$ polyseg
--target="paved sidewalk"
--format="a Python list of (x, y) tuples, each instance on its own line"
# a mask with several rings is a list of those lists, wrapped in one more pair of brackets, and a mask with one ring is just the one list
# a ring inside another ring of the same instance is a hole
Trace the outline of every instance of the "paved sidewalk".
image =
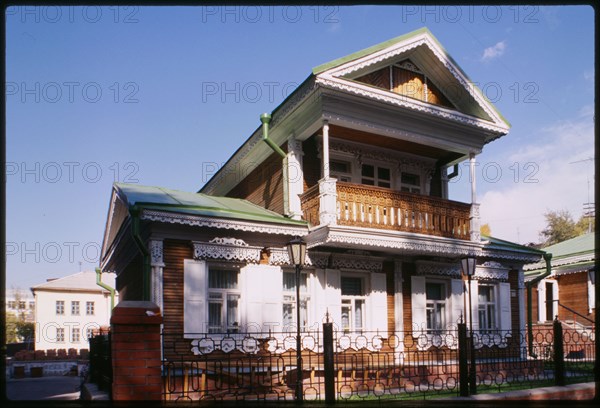
[(57, 401), (62, 400), (78, 400), (80, 395), (79, 387), (80, 389), (81, 378), (74, 376), (48, 376), (44, 377), (34, 378), (10, 379), (6, 379), (7, 399), (16, 401), (19, 400), (53, 400)]

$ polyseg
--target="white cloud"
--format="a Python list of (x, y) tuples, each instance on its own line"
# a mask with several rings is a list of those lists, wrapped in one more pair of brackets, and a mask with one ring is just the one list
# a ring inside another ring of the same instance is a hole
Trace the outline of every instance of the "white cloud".
[(506, 48), (506, 41), (500, 41), (493, 46), (489, 47), (484, 50), (483, 55), (481, 59), (482, 61), (486, 61), (502, 56)]
[(582, 213), (583, 203), (588, 200), (588, 181), (590, 200), (594, 199), (594, 161), (585, 160), (594, 156), (594, 130), (590, 107), (584, 107), (581, 111), (580, 116), (574, 120), (557, 122), (539, 131), (543, 142), (525, 146), (510, 156), (511, 170), (504, 175), (511, 180), (504, 188), (490, 189), (481, 196), (481, 222), (490, 224), (493, 236), (520, 243), (539, 242), (539, 233), (545, 226), (544, 213), (550, 210), (569, 210), (576, 220)]

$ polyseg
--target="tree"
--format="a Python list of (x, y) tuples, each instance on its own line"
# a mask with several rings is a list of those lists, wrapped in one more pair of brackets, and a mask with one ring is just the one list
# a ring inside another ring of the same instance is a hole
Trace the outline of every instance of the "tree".
[(20, 321), (16, 323), (16, 333), (19, 338), (23, 341), (34, 341), (35, 331), (35, 323), (31, 322)]
[(491, 236), (491, 228), (489, 224), (487, 223), (484, 224), (480, 226), (480, 231), (481, 235), (490, 236)]
[[(570, 239), (588, 232), (588, 219), (583, 215), (576, 223), (568, 210), (560, 210), (556, 211), (547, 211), (544, 215), (546, 219), (546, 228), (539, 233), (544, 246), (548, 246)], [(594, 230), (595, 224), (594, 219), (592, 219), (592, 231)]]

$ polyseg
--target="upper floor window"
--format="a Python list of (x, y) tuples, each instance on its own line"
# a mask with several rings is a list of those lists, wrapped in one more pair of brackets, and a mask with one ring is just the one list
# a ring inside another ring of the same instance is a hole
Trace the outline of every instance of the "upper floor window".
[(330, 160), (330, 173), (331, 177), (335, 178), (339, 181), (344, 182), (352, 182), (352, 168), (351, 163), (347, 161), (337, 160)]
[(64, 315), (65, 313), (65, 302), (61, 300), (57, 300), (56, 303), (56, 314), (59, 315)]
[(479, 285), (478, 290), (478, 313), (480, 329), (485, 330), (493, 330), (497, 328), (496, 319), (496, 302), (495, 287), (491, 285)]
[(25, 309), (26, 307), (26, 302), (24, 301), (19, 301), (18, 305), (19, 307), (19, 309)]
[(402, 172), (401, 177), (401, 191), (416, 193), (420, 193), (421, 189), (420, 176), (412, 173)]
[(426, 301), (426, 327), (428, 332), (438, 332), (445, 329), (446, 325), (446, 301), (447, 297), (445, 284), (440, 282), (427, 282), (425, 287)]
[(239, 331), (240, 313), (239, 306), (240, 292), (238, 285), (239, 270), (210, 268), (208, 272), (208, 329), (209, 333), (223, 333), (221, 332), (235, 333)]
[(94, 315), (95, 311), (94, 310), (94, 306), (95, 306), (93, 301), (87, 301), (86, 304), (86, 315)]
[[(293, 272), (283, 272), (283, 328), (296, 327), (296, 274)], [(307, 287), (308, 281), (308, 275), (305, 273), (301, 273), (300, 278), (300, 314), (301, 326), (303, 330), (307, 330), (308, 320), (308, 304), (309, 300)]]
[(65, 342), (65, 329), (63, 328), (57, 328), (56, 331), (56, 341), (59, 342)]
[(362, 277), (348, 276), (341, 276), (341, 297), (342, 305), (341, 312), (342, 328), (344, 332), (361, 331), (365, 326), (365, 316), (366, 312), (365, 308), (366, 296), (364, 281)]
[(8, 308), (11, 309), (16, 309), (16, 304), (18, 304), (14, 301), (8, 301), (7, 304), (8, 304)]
[(370, 185), (388, 188), (392, 187), (391, 186), (391, 172), (390, 168), (386, 167), (373, 165), (369, 164), (363, 164), (361, 174), (361, 183), (366, 185)]
[(29, 309), (34, 309), (35, 307), (35, 303), (36, 302), (32, 301), (30, 302), (29, 303)]
[(78, 301), (72, 301), (71, 304), (71, 315), (79, 315), (80, 313), (80, 302)]

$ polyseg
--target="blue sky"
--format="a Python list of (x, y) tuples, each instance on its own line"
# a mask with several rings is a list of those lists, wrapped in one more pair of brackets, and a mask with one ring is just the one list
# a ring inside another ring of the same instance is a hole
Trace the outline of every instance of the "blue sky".
[[(196, 192), (210, 176), (208, 170), (224, 162), (259, 125), (259, 114), (272, 111), (316, 66), (426, 25), (473, 81), (477, 84), (513, 126), (509, 135), (487, 145), (478, 157), (477, 189), (483, 223), (489, 222), (494, 236), (522, 243), (537, 241), (546, 210), (567, 209), (578, 219), (589, 194), (594, 197), (593, 161), (581, 161), (594, 156), (593, 120), (594, 106), (594, 13), (591, 7), (492, 6), (482, 7), (425, 6), (213, 7), (13, 7), (6, 15), (7, 287), (27, 288), (51, 277), (60, 277), (97, 266), (113, 181), (162, 186)], [(469, 201), (468, 177), (466, 171), (449, 187), (452, 200)]]

